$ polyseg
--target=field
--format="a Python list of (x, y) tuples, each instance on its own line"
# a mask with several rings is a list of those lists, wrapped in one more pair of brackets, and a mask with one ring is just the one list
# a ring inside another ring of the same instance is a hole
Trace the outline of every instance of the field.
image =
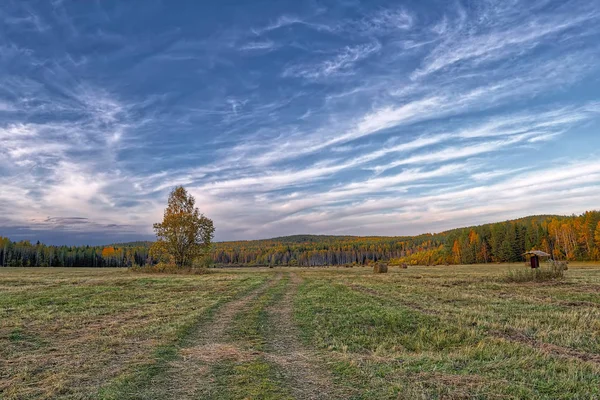
[(123, 269), (34, 269), (0, 268), (0, 399), (64, 398), (73, 399), (325, 399), (514, 398), (583, 399), (600, 398), (600, 266), (572, 265), (564, 281), (535, 283), (506, 283), (501, 279), (509, 268), (525, 268), (521, 265), (392, 268), (389, 274), (374, 275), (369, 268), (335, 268), (225, 269), (202, 275), (137, 275)]

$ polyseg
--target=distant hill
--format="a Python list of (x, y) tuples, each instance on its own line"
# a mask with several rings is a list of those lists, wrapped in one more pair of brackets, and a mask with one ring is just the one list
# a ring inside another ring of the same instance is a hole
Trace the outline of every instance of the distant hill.
[[(491, 224), (482, 224), (484, 225), (471, 226), (463, 228), (457, 228), (435, 234), (427, 233), (415, 236), (374, 236), (370, 235), (366, 236), (348, 235), (328, 235), (300, 234), (263, 239), (214, 242), (218, 245), (230, 243), (269, 243), (273, 242), (286, 243), (322, 243), (333, 242), (343, 240), (353, 240), (359, 238), (390, 239), (396, 239), (400, 238), (407, 239), (414, 238), (426, 235), (445, 235), (466, 229), (475, 229), (484, 226), (493, 225)], [(537, 215), (511, 220), (507, 220), (506, 222), (514, 223), (539, 222), (550, 219), (562, 219), (569, 218), (568, 216), (552, 215)], [(120, 247), (128, 247), (149, 246), (154, 242), (150, 241), (133, 241), (135, 242), (115, 243), (108, 244), (111, 246)]]
[(150, 241), (136, 241), (132, 242), (118, 243), (113, 243), (106, 246), (112, 246), (118, 248), (124, 248), (145, 247), (150, 247), (150, 245), (154, 242)]

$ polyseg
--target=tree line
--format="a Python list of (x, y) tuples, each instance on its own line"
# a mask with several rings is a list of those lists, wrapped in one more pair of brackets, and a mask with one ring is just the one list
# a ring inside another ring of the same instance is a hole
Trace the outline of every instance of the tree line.
[[(523, 252), (533, 249), (542, 250), (550, 254), (557, 260), (586, 261), (600, 260), (600, 211), (590, 211), (578, 216), (537, 216), (503, 222), (452, 230), (436, 234), (426, 234), (413, 237), (369, 237), (301, 235), (262, 240), (213, 243), (210, 253), (212, 264), (226, 266), (284, 265), (299, 266), (347, 265), (353, 264), (364, 265), (380, 261), (425, 265), (462, 264), (523, 261)], [(7, 238), (0, 237), (0, 266), (94, 267), (119, 267), (142, 266), (158, 262), (149, 251), (152, 242), (140, 242), (102, 246), (52, 246), (24, 241), (12, 242)]]
[(578, 261), (600, 261), (600, 211), (590, 211), (581, 215), (568, 217), (554, 216), (538, 216), (503, 222), (453, 230), (436, 235), (415, 237), (406, 244), (405, 251), (399, 259), (410, 264), (466, 264), (500, 262), (518, 262), (523, 260), (523, 253), (533, 249), (549, 253), (555, 260)]
[(544, 250), (557, 260), (582, 261), (600, 260), (600, 211), (591, 211), (579, 216), (535, 216), (509, 221), (451, 230), (437, 234), (425, 234), (413, 237), (347, 237), (325, 236), (296, 236), (256, 241), (219, 243), (213, 252), (213, 261), (218, 264), (231, 265), (291, 265), (308, 266), (366, 264), (381, 261), (419, 265), (465, 264), (500, 262), (517, 262), (523, 260), (523, 253), (531, 249)]
[(57, 246), (45, 245), (38, 242), (34, 244), (28, 241), (11, 242), (8, 238), (0, 237), (0, 266), (11, 267), (130, 267), (136, 265), (143, 265), (150, 261), (149, 256), (149, 247), (147, 243), (138, 242), (132, 245), (128, 244), (104, 246)]

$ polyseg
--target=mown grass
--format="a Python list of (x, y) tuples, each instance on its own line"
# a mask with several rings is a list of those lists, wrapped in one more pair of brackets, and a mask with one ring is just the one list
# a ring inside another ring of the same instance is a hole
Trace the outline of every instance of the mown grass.
[(242, 399), (252, 399), (279, 400), (292, 399), (289, 389), (285, 385), (281, 372), (261, 354), (264, 349), (268, 323), (267, 308), (281, 298), (283, 290), (288, 283), (289, 277), (282, 279), (255, 300), (248, 309), (242, 310), (236, 317), (235, 322), (229, 331), (226, 340), (240, 348), (247, 358), (235, 361), (226, 360), (215, 363), (212, 367), (212, 371), (215, 381), (211, 388), (200, 393), (200, 398), (217, 400)]
[(130, 274), (125, 270), (91, 269), (0, 269), (0, 399), (52, 398), (119, 398), (128, 393), (132, 393), (152, 375), (160, 372), (161, 364), (175, 355), (177, 345), (198, 322), (208, 317), (218, 304), (264, 281), (267, 276), (258, 274), (223, 273), (196, 277), (176, 276), (142, 277)]
[[(286, 399), (294, 392), (267, 344), (274, 339), (268, 309), (276, 306), (288, 289), (290, 272), (302, 281), (294, 298), (293, 323), (297, 325), (304, 345), (315, 352), (309, 361), (332, 374), (331, 384), (348, 389), (352, 399), (481, 398), (585, 399), (600, 398), (600, 267), (572, 264), (562, 280), (505, 282), (507, 271), (525, 266), (484, 265), (476, 266), (390, 268), (389, 274), (373, 274), (369, 268), (219, 270), (207, 275), (143, 275), (108, 269), (0, 269), (0, 399), (56, 398), (97, 399), (166, 398), (153, 387), (169, 381), (169, 365), (181, 359), (187, 348), (201, 353), (196, 371), (188, 374), (195, 398), (218, 399)], [(223, 336), (216, 339), (225, 356), (207, 357), (205, 343), (194, 343), (198, 327), (210, 328), (212, 320), (218, 320), (223, 305), (236, 298), (249, 300), (229, 318)]]
[[(396, 269), (384, 276), (358, 269), (350, 273), (340, 270), (304, 272), (305, 281), (296, 300), (296, 315), (307, 343), (312, 343), (335, 356), (337, 361), (335, 371), (340, 381), (361, 386), (363, 394), (357, 398), (459, 398), (466, 397), (499, 398), (592, 398), (600, 396), (600, 365), (596, 358), (600, 353), (599, 275), (597, 270), (575, 269), (569, 272), (578, 278), (554, 284), (502, 284), (497, 282), (508, 268), (503, 266), (472, 266), (468, 267), (418, 267), (404, 271)], [(588, 303), (577, 303), (583, 291)]]

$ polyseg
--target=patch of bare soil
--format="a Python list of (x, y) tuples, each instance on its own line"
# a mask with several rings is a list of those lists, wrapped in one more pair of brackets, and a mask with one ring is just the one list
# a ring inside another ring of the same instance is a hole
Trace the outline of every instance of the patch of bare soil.
[(271, 327), (266, 339), (269, 352), (263, 355), (270, 361), (278, 366), (288, 382), (292, 395), (298, 400), (329, 399), (344, 399), (349, 397), (348, 390), (344, 391), (333, 384), (329, 371), (323, 366), (323, 361), (316, 352), (306, 348), (299, 340), (300, 332), (293, 322), (293, 300), (299, 285), (303, 281), (296, 274), (292, 272), (290, 282), (282, 299), (268, 308)]
[(211, 322), (202, 325), (189, 340), (193, 345), (182, 349), (178, 359), (170, 363), (164, 376), (159, 376), (152, 384), (165, 398), (180, 399), (194, 398), (199, 388), (211, 382), (210, 373), (210, 365), (222, 361), (245, 361), (254, 355), (244, 351), (233, 345), (224, 343), (226, 332), (231, 326), (236, 315), (242, 310), (246, 308), (258, 297), (281, 279), (281, 275), (277, 275), (259, 288), (241, 298), (228, 302), (217, 310), (215, 316)]
[(600, 355), (591, 353), (582, 352), (577, 350), (535, 340), (514, 329), (511, 329), (503, 332), (497, 331), (489, 332), (494, 336), (502, 338), (511, 341), (526, 344), (547, 354), (563, 357), (572, 358), (586, 362), (590, 362), (600, 364)]

